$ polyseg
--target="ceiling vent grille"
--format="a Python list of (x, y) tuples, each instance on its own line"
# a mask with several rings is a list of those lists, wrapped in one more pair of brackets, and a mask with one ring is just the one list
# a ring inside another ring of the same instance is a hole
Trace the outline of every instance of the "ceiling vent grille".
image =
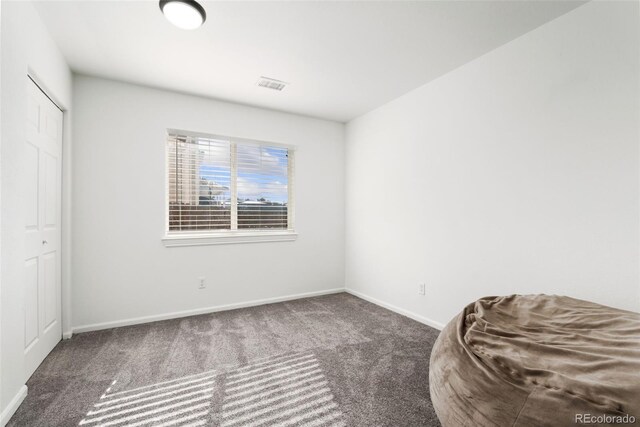
[(275, 90), (280, 91), (282, 91), (288, 84), (288, 83), (278, 80), (262, 76), (261, 76), (257, 83), (257, 86)]

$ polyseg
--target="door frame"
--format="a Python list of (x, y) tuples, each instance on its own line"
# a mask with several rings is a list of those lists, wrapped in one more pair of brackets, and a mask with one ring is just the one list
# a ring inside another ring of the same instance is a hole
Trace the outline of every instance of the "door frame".
[(37, 72), (29, 66), (26, 77), (25, 86), (31, 80), (63, 114), (61, 178), (62, 182), (61, 197), (61, 243), (60, 247), (61, 261), (61, 320), (62, 334), (61, 339), (68, 339), (72, 337), (71, 314), (71, 235), (71, 197), (72, 193), (71, 182), (72, 171), (71, 158), (71, 130), (70, 111), (69, 107), (60, 102), (54, 91), (48, 88)]

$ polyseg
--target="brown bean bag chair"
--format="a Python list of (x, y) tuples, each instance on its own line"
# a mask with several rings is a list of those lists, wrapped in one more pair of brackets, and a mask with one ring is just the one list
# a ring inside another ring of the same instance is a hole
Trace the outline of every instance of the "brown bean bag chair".
[(567, 297), (540, 295), (487, 297), (470, 304), (443, 329), (433, 348), (430, 365), (430, 393), (435, 410), (444, 427), (457, 426), (567, 426), (584, 424), (599, 425), (640, 425), (640, 314)]

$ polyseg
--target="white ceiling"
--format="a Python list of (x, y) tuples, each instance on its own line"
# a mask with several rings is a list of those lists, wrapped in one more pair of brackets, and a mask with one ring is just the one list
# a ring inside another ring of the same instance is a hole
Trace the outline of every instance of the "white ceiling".
[[(317, 2), (303, 1), (235, 1), (231, 2), (201, 1), (208, 14), (205, 26), (193, 31), (180, 30), (169, 23), (160, 12), (157, 1), (50, 1), (35, 2), (38, 10), (72, 69), (77, 72), (339, 121), (348, 121), (440, 76), (477, 57), (579, 6), (583, 2), (569, 1), (331, 1)], [(254, 84), (261, 75), (292, 83), (284, 91), (279, 92), (258, 87)]]

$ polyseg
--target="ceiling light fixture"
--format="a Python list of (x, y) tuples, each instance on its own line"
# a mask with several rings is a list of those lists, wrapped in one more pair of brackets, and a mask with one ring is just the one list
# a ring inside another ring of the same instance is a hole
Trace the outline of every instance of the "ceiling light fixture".
[(206, 13), (204, 9), (200, 4), (193, 0), (160, 0), (159, 5), (162, 12), (169, 21), (176, 26), (183, 29), (195, 29), (201, 26), (206, 21)]

